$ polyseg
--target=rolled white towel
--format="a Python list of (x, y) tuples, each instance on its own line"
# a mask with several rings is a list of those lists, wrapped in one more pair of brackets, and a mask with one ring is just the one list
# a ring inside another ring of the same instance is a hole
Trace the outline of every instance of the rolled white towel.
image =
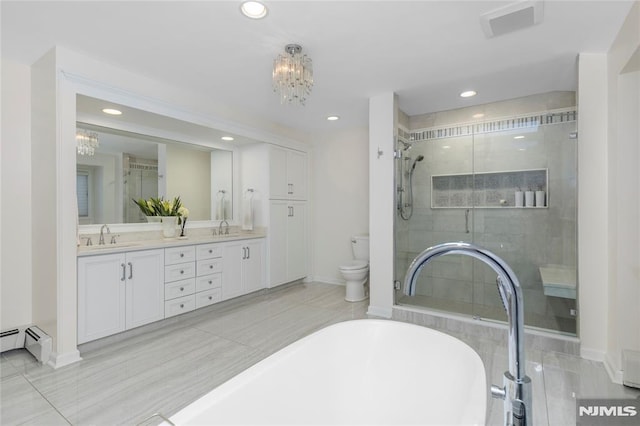
[(242, 207), (242, 230), (253, 230), (253, 213), (252, 196), (247, 196), (243, 198)]

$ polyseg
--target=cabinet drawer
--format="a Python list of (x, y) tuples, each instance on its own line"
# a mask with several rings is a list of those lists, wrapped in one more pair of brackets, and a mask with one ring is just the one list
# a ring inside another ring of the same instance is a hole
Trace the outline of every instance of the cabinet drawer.
[(169, 282), (191, 278), (195, 277), (196, 268), (195, 266), (195, 262), (187, 263), (165, 266), (165, 282)]
[(195, 295), (187, 296), (165, 302), (165, 318), (167, 318), (184, 313), (191, 311), (195, 309)]
[(165, 285), (165, 300), (169, 300), (188, 295), (194, 294), (196, 289), (196, 284), (195, 279), (192, 279), (177, 281), (169, 283)]
[(221, 272), (222, 272), (222, 258), (218, 258), (214, 259), (202, 260), (197, 261), (197, 275), (201, 276)]
[(204, 276), (196, 278), (196, 290), (197, 292), (209, 290), (215, 288), (220, 288), (222, 283), (222, 274), (220, 273), (213, 274)]
[(183, 247), (179, 247), (169, 248), (165, 249), (165, 265), (171, 265), (179, 263), (183, 263), (193, 261), (195, 261), (195, 246), (185, 246)]
[(195, 295), (196, 299), (196, 308), (200, 308), (206, 306), (219, 302), (222, 299), (221, 294), (221, 289), (219, 288), (214, 289), (198, 293)]
[(199, 260), (209, 259), (222, 257), (222, 245), (219, 243), (215, 243), (209, 244), (198, 245), (196, 249), (196, 259)]

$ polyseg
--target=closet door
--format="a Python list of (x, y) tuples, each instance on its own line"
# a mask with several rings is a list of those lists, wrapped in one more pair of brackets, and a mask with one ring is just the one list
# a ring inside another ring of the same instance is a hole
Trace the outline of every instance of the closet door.
[(287, 282), (292, 281), (306, 277), (307, 273), (307, 240), (306, 236), (307, 222), (307, 203), (303, 201), (295, 201), (289, 203), (289, 214), (287, 218), (287, 240), (286, 244), (287, 260)]
[(288, 201), (282, 200), (270, 201), (270, 212), (269, 247), (269, 263), (270, 267), (269, 278), (269, 287), (273, 287), (287, 282), (287, 259), (288, 255), (287, 244), (288, 239), (287, 232), (290, 211)]

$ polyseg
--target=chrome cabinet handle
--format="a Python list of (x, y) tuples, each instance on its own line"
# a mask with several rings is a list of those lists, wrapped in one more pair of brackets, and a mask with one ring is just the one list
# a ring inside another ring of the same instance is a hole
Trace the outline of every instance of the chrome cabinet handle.
[(180, 290), (181, 292), (184, 291), (184, 287), (180, 287)]
[(247, 247), (247, 259), (250, 259), (250, 247)]
[(210, 280), (207, 282), (211, 285), (212, 284), (212, 280)]
[(180, 304), (180, 308), (184, 308), (184, 304)]
[(131, 262), (128, 262), (128, 265), (130, 269), (130, 271), (128, 279), (132, 279), (133, 277), (133, 267)]
[(122, 269), (122, 272), (121, 281), (125, 281), (126, 277), (126, 266), (123, 262), (121, 265)]
[(210, 265), (210, 269), (213, 269), (213, 265)]
[(246, 259), (246, 247), (242, 247), (243, 253), (242, 259), (244, 259), (242, 260)]
[(180, 257), (183, 258), (184, 257), (184, 253), (180, 253)]
[(209, 296), (208, 299), (211, 300), (212, 300), (212, 296)]
[(208, 253), (209, 252), (211, 254), (213, 252), (212, 249), (209, 249)]
[(184, 270), (180, 270), (180, 274), (184, 274)]

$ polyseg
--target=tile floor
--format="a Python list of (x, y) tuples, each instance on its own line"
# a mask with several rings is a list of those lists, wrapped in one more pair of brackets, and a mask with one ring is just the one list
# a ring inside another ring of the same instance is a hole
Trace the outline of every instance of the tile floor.
[[(85, 425), (139, 424), (155, 411), (170, 416), (213, 388), (272, 353), (307, 334), (336, 322), (366, 317), (367, 302), (348, 303), (343, 300), (345, 287), (316, 283), (291, 285), (225, 302), (114, 337), (83, 345), (80, 349), (84, 361), (56, 370), (39, 364), (26, 352), (19, 350), (2, 353), (0, 364), (0, 425)], [(640, 391), (612, 384), (601, 364), (554, 352), (529, 350), (527, 354), (527, 374), (532, 378), (534, 390), (534, 424), (555, 426), (575, 425), (575, 397), (626, 398), (640, 396)], [(505, 344), (472, 335), (458, 335), (479, 353), (485, 364), (489, 383), (499, 384), (507, 363)], [(501, 424), (502, 403), (489, 400), (488, 425)]]

